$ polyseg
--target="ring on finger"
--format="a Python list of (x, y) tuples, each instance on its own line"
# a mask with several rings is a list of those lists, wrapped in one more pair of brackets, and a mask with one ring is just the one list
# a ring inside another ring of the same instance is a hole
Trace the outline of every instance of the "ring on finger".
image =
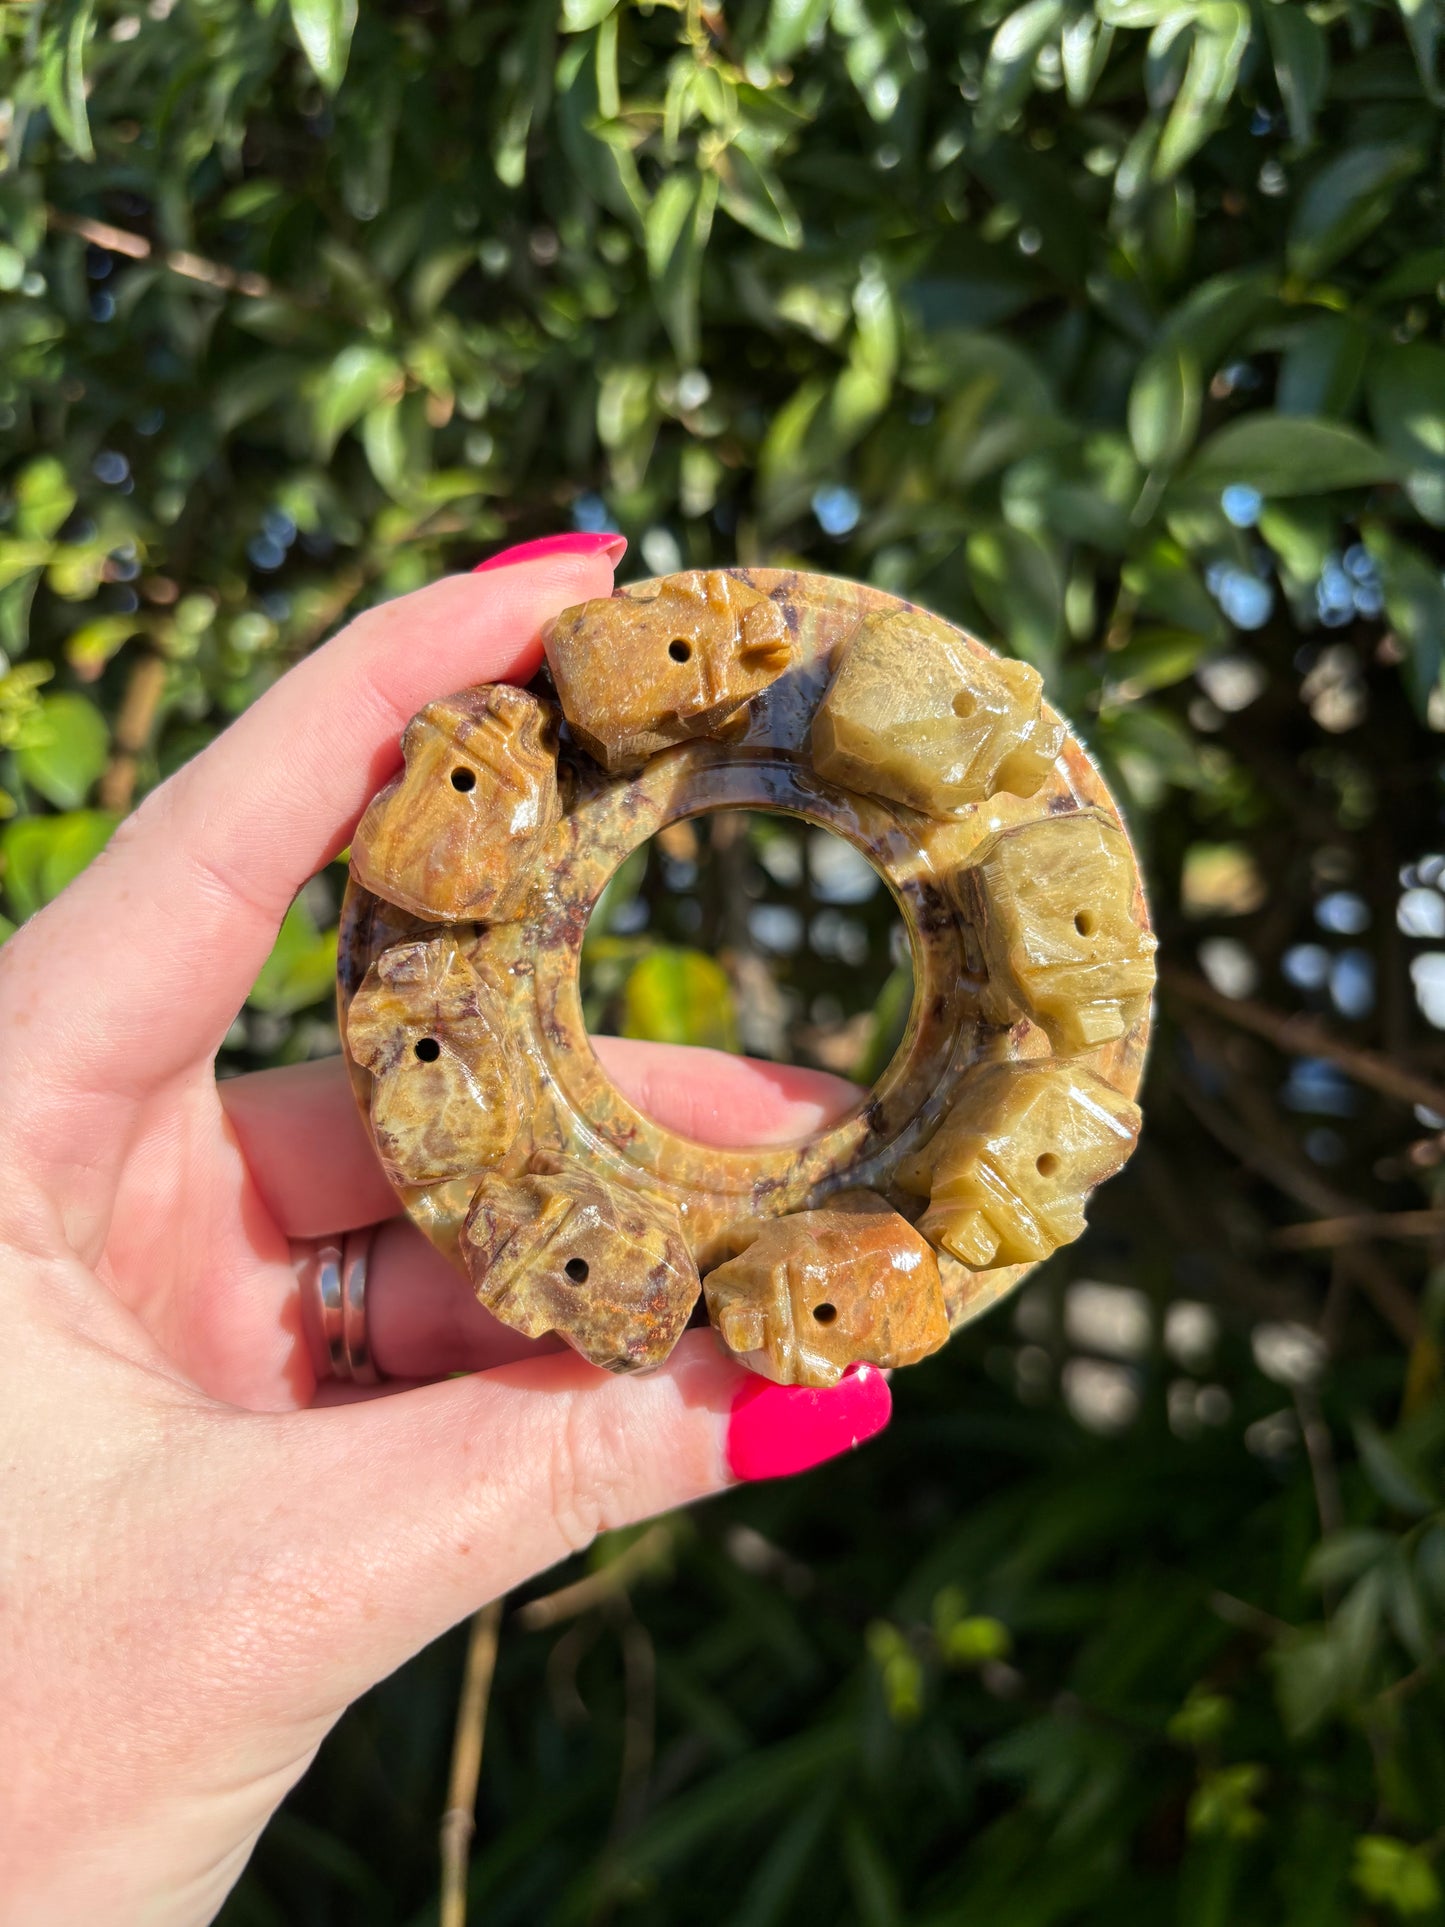
[(303, 1328), (317, 1381), (330, 1378), (372, 1386), (383, 1378), (371, 1355), (368, 1335), (366, 1298), (369, 1261), (377, 1226), (369, 1226), (346, 1233), (343, 1238), (294, 1241), (290, 1250), (298, 1281)]

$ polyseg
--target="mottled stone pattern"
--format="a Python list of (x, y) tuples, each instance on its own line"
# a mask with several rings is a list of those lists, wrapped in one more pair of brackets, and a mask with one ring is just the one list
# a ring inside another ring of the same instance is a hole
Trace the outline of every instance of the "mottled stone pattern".
[(791, 664), (794, 652), (784, 611), (774, 601), (723, 570), (685, 572), (639, 591), (587, 603), (556, 618), (543, 642), (563, 713), (578, 741), (610, 772), (632, 768), (665, 747), (718, 730)]
[(393, 1182), (405, 1185), (433, 1183), (486, 1168), (504, 1154), (516, 1135), (521, 1108), (509, 1060), (507, 1015), (495, 995), (476, 976), (451, 935), (429, 941), (399, 944), (383, 952), (367, 974), (350, 1006), (346, 1034), (352, 1059), (371, 1074), (370, 1126), (379, 1156)]
[(918, 1227), (926, 1237), (976, 1272), (1041, 1259), (1082, 1233), (1088, 1193), (1123, 1166), (1133, 1149), (1140, 1125), (1139, 1108), (1081, 1065), (1043, 1059), (982, 1065), (975, 1071), (936, 1137), (899, 1172), (901, 1182), (930, 1200)]
[(854, 1361), (890, 1366), (909, 1365), (941, 1347), (950, 1331), (936, 1256), (924, 1239), (881, 1198), (874, 1196), (866, 1205), (805, 1211), (778, 1218), (753, 1221), (739, 1237), (740, 1254), (710, 1272), (704, 1282), (709, 1316), (723, 1343), (756, 1371), (780, 1383), (820, 1387), (833, 1384)]
[(502, 920), (518, 914), (530, 888), (537, 859), (560, 814), (554, 714), (534, 694), (505, 685), (480, 687), (429, 705), (411, 721), (403, 737), (404, 773), (375, 797), (358, 827), (351, 849), (352, 872), (363, 886), (427, 921)]
[[(1148, 1034), (1153, 942), (1131, 848), (1097, 770), (1041, 699), (1038, 676), (924, 612), (864, 585), (785, 572), (733, 570), (681, 574), (563, 614), (546, 637), (550, 681), (570, 726), (557, 748), (547, 695), (483, 688), (429, 707), (406, 733), (406, 771), (377, 801), (358, 834), (342, 927), (337, 987), (353, 1081), (385, 1165), (414, 1223), (464, 1271), (495, 1314), (532, 1336), (555, 1332), (592, 1361), (622, 1371), (655, 1367), (676, 1343), (703, 1286), (718, 1338), (753, 1368), (789, 1384), (826, 1385), (853, 1362), (911, 1363), (1010, 1291), (1033, 1263), (1081, 1231), (1088, 1192), (1123, 1163), (1138, 1131), (1137, 1092)], [(576, 972), (595, 899), (625, 856), (679, 817), (727, 807), (796, 812), (850, 840), (884, 873), (910, 926), (916, 991), (904, 1038), (865, 1106), (804, 1144), (727, 1150), (679, 1138), (633, 1108), (610, 1084), (585, 1035)]]
[(462, 1230), (461, 1251), (480, 1301), (503, 1322), (533, 1339), (555, 1332), (595, 1365), (622, 1373), (649, 1370), (665, 1362), (685, 1327), (699, 1293), (699, 1279), (676, 1206), (606, 1183), (573, 1163), (554, 1173), (481, 1181)]
[(844, 787), (893, 798), (931, 816), (948, 816), (1003, 791), (1027, 797), (1038, 791), (1057, 758), (1064, 739), (1063, 725), (1042, 707), (1042, 678), (1032, 666), (1009, 658), (979, 659), (957, 632), (941, 620), (917, 611), (897, 611), (864, 618), (844, 647), (839, 666), (811, 728), (813, 760), (817, 772)]
[(989, 1012), (1004, 1024), (1020, 1011), (1039, 1023), (1062, 1054), (1086, 1052), (1123, 1035), (1143, 1012), (1153, 988), (1155, 939), (1142, 920), (1131, 853), (1121, 828), (1097, 812), (1075, 812), (1002, 832), (979, 852), (963, 877), (964, 900), (979, 933), (990, 985)]

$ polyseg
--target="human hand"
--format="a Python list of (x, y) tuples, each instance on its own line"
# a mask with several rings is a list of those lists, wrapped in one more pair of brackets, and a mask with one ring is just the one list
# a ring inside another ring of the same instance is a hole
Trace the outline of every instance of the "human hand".
[[(343, 847), (367, 799), (399, 762), (398, 732), (425, 700), (477, 681), (530, 677), (546, 617), (612, 588), (613, 538), (582, 538), (372, 609), (287, 675), (201, 755), (147, 798), (85, 875), (0, 950), (0, 1286), (10, 1311), (0, 1361), (0, 1759), (0, 1921), (167, 1926), (210, 1919), (270, 1816), (345, 1705), (451, 1624), (609, 1529), (718, 1490), (735, 1476), (804, 1468), (886, 1423), (888, 1388), (870, 1368), (824, 1394), (761, 1386), (725, 1358), (707, 1331), (689, 1332), (662, 1373), (620, 1380), (497, 1326), (420, 1235), (396, 1218), (375, 1239), (367, 1287), (372, 1350), (390, 1380), (378, 1395), (318, 1408), (287, 1241), (365, 1225), (397, 1209), (356, 1115), (339, 1060), (215, 1084), (214, 1057), (298, 887)], [(718, 1143), (804, 1136), (853, 1101), (842, 1081), (723, 1057), (597, 1040), (617, 1084), (664, 1123)]]

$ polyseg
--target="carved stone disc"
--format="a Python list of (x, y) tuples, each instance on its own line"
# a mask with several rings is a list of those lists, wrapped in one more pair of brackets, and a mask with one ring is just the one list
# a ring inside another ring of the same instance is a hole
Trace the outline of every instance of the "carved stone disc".
[[(799, 572), (735, 569), (674, 575), (565, 612), (544, 639), (550, 669), (526, 692), (481, 688), (430, 704), (405, 734), (406, 771), (375, 800), (358, 830), (342, 920), (338, 988), (342, 1035), (359, 1101), (407, 1211), (499, 1314), (529, 1333), (551, 1329), (612, 1370), (651, 1369), (666, 1357), (699, 1298), (699, 1276), (727, 1263), (727, 1330), (757, 1338), (739, 1351), (749, 1365), (785, 1382), (828, 1384), (846, 1367), (849, 1331), (879, 1364), (910, 1362), (1012, 1289), (1038, 1259), (1082, 1230), (1086, 1194), (1130, 1155), (1148, 1030), (1154, 947), (1137, 866), (1119, 815), (1092, 761), (1042, 697), (1038, 674), (908, 603), (867, 586)], [(877, 867), (897, 900), (912, 946), (915, 992), (904, 1039), (876, 1087), (847, 1118), (800, 1144), (731, 1151), (686, 1140), (638, 1112), (610, 1083), (585, 1034), (578, 983), (581, 944), (596, 898), (623, 860), (670, 822), (722, 808), (792, 813), (847, 839)], [(836, 1216), (870, 1194), (856, 1249)], [(802, 1342), (799, 1320), (831, 1324), (826, 1342)], [(799, 1220), (760, 1238), (759, 1220)]]

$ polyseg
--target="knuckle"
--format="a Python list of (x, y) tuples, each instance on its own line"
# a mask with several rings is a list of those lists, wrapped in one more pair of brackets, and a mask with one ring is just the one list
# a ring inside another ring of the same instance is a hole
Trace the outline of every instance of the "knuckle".
[(604, 1395), (571, 1397), (566, 1416), (553, 1435), (549, 1472), (550, 1501), (556, 1527), (571, 1553), (584, 1550), (600, 1533), (631, 1521), (636, 1511), (634, 1496), (642, 1478), (635, 1443), (617, 1400)]

